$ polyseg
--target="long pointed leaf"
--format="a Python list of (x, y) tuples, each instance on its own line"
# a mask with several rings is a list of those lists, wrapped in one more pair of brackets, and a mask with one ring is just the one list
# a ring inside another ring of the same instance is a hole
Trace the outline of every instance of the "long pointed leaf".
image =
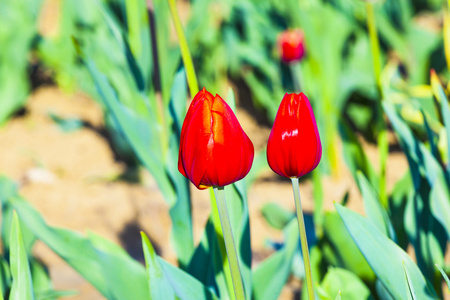
[(408, 299), (416, 300), (417, 299), (415, 290), (413, 284), (412, 284), (410, 276), (408, 271), (406, 268), (405, 263), (406, 262), (402, 261), (402, 265), (404, 270), (406, 282), (407, 282), (408, 294)]
[(147, 236), (143, 233), (141, 233), (146, 261), (147, 267), (147, 273), (149, 281), (149, 285), (152, 299), (165, 299), (169, 300), (173, 299), (192, 300), (190, 299), (207, 300), (219, 299), (215, 295), (196, 279), (187, 273), (165, 261), (161, 258), (157, 256)]
[(417, 266), (407, 254), (399, 247), (378, 230), (377, 231), (372, 223), (360, 215), (338, 204), (335, 204), (337, 210), (351, 236), (374, 271), (377, 276), (392, 296), (396, 299), (407, 299), (407, 288), (404, 276), (402, 261), (405, 261), (405, 267), (410, 275), (412, 283), (416, 289), (418, 299), (437, 299), (436, 293), (428, 284), (425, 278)]
[(10, 300), (30, 300), (34, 299), (33, 288), (31, 278), (31, 273), (28, 259), (22, 236), (19, 220), (16, 211), (13, 214), (11, 229), (10, 254), (10, 264), (13, 281), (10, 294)]
[(144, 255), (145, 257), (147, 274), (149, 285), (150, 295), (151, 299), (175, 299), (175, 295), (174, 291), (172, 287), (165, 277), (162, 269), (160, 265), (153, 247), (145, 233), (141, 232), (142, 242)]
[(438, 269), (440, 272), (442, 276), (445, 280), (447, 284), (449, 290), (450, 292), (450, 281), (447, 275), (443, 269), (437, 264), (434, 265), (438, 268)]
[(380, 201), (374, 189), (370, 184), (366, 178), (362, 173), (358, 171), (357, 173), (357, 177), (359, 185), (363, 198), (365, 212), (368, 217), (384, 234), (390, 238), (395, 241), (395, 232), (389, 218), (388, 214), (382, 206)]
[(299, 246), (298, 230), (297, 219), (292, 219), (286, 227), (284, 231), (285, 233), (285, 243), (283, 247), (261, 263), (253, 272), (253, 292), (255, 300), (273, 300), (277, 299), (291, 272), (291, 264), (296, 250)]
[[(96, 239), (92, 237), (89, 239), (74, 231), (52, 227), (46, 224), (41, 215), (23, 199), (17, 195), (8, 199), (2, 199), (2, 203), (3, 207), (10, 207), (16, 210), (24, 225), (40, 240), (48, 246), (103, 294), (106, 298), (118, 300), (125, 299), (148, 299), (149, 295), (146, 277), (145, 270), (138, 262), (134, 260), (123, 250), (118, 250), (118, 246), (113, 247), (111, 242), (107, 243), (103, 240)], [(2, 178), (2, 184), (7, 185), (8, 181)]]

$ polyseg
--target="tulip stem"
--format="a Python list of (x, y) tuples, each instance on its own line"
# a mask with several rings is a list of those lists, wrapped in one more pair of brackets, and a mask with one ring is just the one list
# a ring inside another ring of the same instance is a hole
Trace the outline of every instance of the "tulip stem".
[(294, 62), (289, 65), (293, 82), (293, 83), (295, 90), (296, 93), (300, 93), (302, 85), (301, 78), (300, 62)]
[(179, 16), (177, 9), (175, 0), (168, 0), (168, 2), (175, 28), (178, 38), (183, 62), (186, 72), (187, 79), (191, 96), (196, 95), (199, 90), (198, 87), (198, 83), (193, 63), (186, 38), (183, 29)]
[(224, 237), (227, 254), (229, 262), (233, 284), (235, 297), (238, 300), (244, 300), (245, 298), (244, 289), (240, 270), (239, 265), (238, 257), (233, 236), (231, 225), (228, 213), (227, 204), (226, 206), (224, 187), (214, 187), (214, 191), (216, 198), (217, 205), (219, 213), (221, 224)]
[(230, 300), (235, 300), (234, 294), (233, 279), (232, 281), (230, 266), (226, 251), (225, 241), (224, 241), (220, 218), (218, 207), (214, 193), (214, 189), (209, 187), (210, 192), (211, 208), (211, 218), (216, 234), (220, 252), (223, 261), (222, 266), (225, 277), (227, 288), (230, 296)]
[(307, 241), (305, 225), (304, 221), (300, 195), (299, 186), (299, 178), (291, 178), (293, 188), (295, 204), (300, 236), (301, 246), (304, 263), (305, 271), (306, 282), (308, 295), (308, 300), (314, 300), (315, 298), (313, 287), (312, 274)]

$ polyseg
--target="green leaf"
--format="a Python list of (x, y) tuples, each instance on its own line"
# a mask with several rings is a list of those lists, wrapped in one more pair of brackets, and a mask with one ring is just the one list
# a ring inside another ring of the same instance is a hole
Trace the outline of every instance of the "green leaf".
[(405, 152), (409, 163), (414, 185), (416, 192), (421, 190), (421, 186), (422, 174), (424, 174), (428, 183), (431, 188), (430, 196), (430, 205), (433, 216), (437, 219), (447, 232), (447, 236), (450, 237), (450, 203), (448, 200), (450, 197), (450, 193), (448, 185), (446, 181), (445, 174), (441, 167), (429, 150), (419, 141), (415, 138), (411, 131), (402, 120), (398, 116), (393, 105), (384, 101), (383, 107), (391, 122), (397, 134), (400, 143)]
[(64, 229), (55, 228), (47, 225), (38, 212), (29, 205), (25, 200), (18, 196), (7, 199), (2, 199), (2, 205), (16, 210), (23, 223), (37, 238), (43, 242), (62, 258), (96, 288), (101, 293), (108, 299), (149, 299), (149, 292), (147, 286), (147, 282), (144, 268), (138, 262), (134, 260), (123, 250), (102, 238), (102, 239), (91, 236), (87, 238), (76, 232)]
[[(11, 207), (2, 205), (1, 231), (3, 252), (6, 254), (9, 253), (10, 243), (10, 239), (11, 227), (13, 215), (13, 210)], [(17, 188), (17, 184), (16, 184), (2, 176), (0, 176), (0, 202), (3, 203), (16, 195)], [(28, 254), (29, 256), (31, 253), (32, 247), (35, 241), (34, 235), (30, 232), (26, 226), (21, 226), (22, 237)], [(20, 224), (22, 222), (19, 220)]]
[[(119, 124), (122, 131), (137, 155), (145, 166), (152, 174), (156, 180), (169, 205), (173, 205), (175, 200), (173, 189), (164, 171), (164, 164), (160, 157), (163, 157), (160, 143), (151, 142), (158, 138), (158, 130), (154, 121), (150, 121), (129, 108), (120, 102), (116, 93), (108, 81), (107, 77), (98, 71), (93, 61), (87, 60), (86, 65), (91, 74), (103, 101)], [(141, 105), (145, 106), (143, 99), (136, 95), (136, 106)], [(152, 116), (146, 116), (149, 118)]]
[(10, 288), (12, 279), (9, 265), (5, 258), (1, 257), (0, 258), (0, 295), (3, 297)]
[(52, 290), (48, 290), (46, 291), (40, 292), (36, 294), (36, 300), (51, 300), (74, 296), (78, 294), (78, 292), (76, 291), (66, 291)]
[(145, 257), (148, 283), (150, 294), (151, 299), (175, 299), (175, 294), (173, 289), (169, 282), (164, 275), (163, 271), (160, 265), (156, 254), (150, 241), (143, 231), (141, 233), (144, 256)]
[(175, 74), (174, 82), (171, 91), (171, 97), (169, 105), (169, 111), (175, 124), (176, 132), (179, 135), (181, 132), (182, 126), (186, 112), (186, 101), (188, 96), (187, 93), (187, 89), (186, 76), (184, 68), (182, 68)]
[[(447, 97), (446, 97), (441, 84), (439, 82), (438, 87), (439, 91), (440, 90), (441, 99), (440, 100), (441, 108), (441, 112), (444, 124), (446, 129), (447, 143), (447, 156), (450, 161), (450, 108), (449, 106)], [(450, 162), (447, 166), (447, 171), (450, 176)]]
[(235, 114), (236, 112), (236, 108), (235, 95), (233, 90), (230, 86), (227, 91), (226, 102), (230, 107), (233, 111)]
[(396, 216), (391, 219), (392, 225), (396, 233), (397, 238), (396, 242), (402, 249), (406, 250), (409, 243), (407, 234), (405, 228), (405, 211), (407, 203), (413, 201), (415, 191), (413, 185), (409, 169), (400, 180), (396, 182), (393, 188), (388, 202), (391, 216)]
[(375, 279), (375, 275), (359, 249), (346, 229), (344, 224), (339, 216), (336, 212), (326, 212), (324, 218), (324, 236), (321, 242), (321, 250), (325, 260), (328, 264), (348, 270), (352, 272), (362, 279), (367, 282), (373, 282)]
[(285, 208), (274, 202), (270, 202), (265, 204), (261, 209), (261, 212), (264, 218), (269, 225), (276, 229), (282, 230), (295, 216), (293, 212), (288, 210)]
[(10, 293), (10, 300), (30, 300), (34, 299), (33, 288), (29, 263), (26, 250), (24, 244), (21, 231), (18, 217), (16, 212), (14, 212), (11, 228), (10, 255), (10, 264), (13, 281)]
[(266, 149), (256, 151), (253, 163), (251, 169), (249, 173), (246, 177), (245, 179), (248, 187), (252, 186), (252, 185), (261, 173), (261, 172), (269, 169), (267, 158)]
[[(136, 95), (135, 111), (131, 109), (120, 102), (117, 95), (109, 83), (106, 77), (98, 71), (93, 61), (88, 60), (86, 64), (96, 84), (103, 101), (117, 121), (122, 132), (143, 164), (152, 174), (155, 178), (162, 193), (170, 208), (170, 214), (173, 224), (171, 239), (179, 260), (182, 267), (186, 267), (188, 264), (193, 252), (193, 241), (191, 207), (187, 179), (182, 176), (178, 171), (177, 167), (178, 147), (178, 140), (175, 134), (168, 136), (164, 136), (168, 143), (169, 148), (163, 149), (162, 143), (155, 143), (154, 141), (163, 138), (160, 132), (161, 128), (155, 121), (154, 111), (150, 108), (140, 94)], [(140, 106), (144, 107), (142, 114), (138, 114)]]
[(396, 299), (407, 299), (407, 284), (404, 279), (404, 274), (402, 262), (405, 261), (405, 267), (410, 275), (412, 284), (416, 289), (418, 299), (437, 299), (436, 293), (428, 284), (425, 278), (417, 266), (405, 252), (378, 230), (377, 231), (372, 223), (360, 215), (338, 204), (335, 204), (337, 210), (350, 234), (357, 245), (377, 276), (386, 288), (389, 293)]
[(365, 177), (359, 170), (357, 173), (357, 177), (360, 190), (363, 197), (364, 207), (365, 213), (368, 217), (368, 219), (372, 221), (376, 227), (388, 237), (394, 241), (396, 241), (395, 232), (391, 223), (389, 217), (387, 213), (382, 206), (378, 196), (373, 188)]
[(356, 181), (358, 181), (357, 175), (357, 171), (362, 172), (372, 185), (378, 187), (379, 185), (378, 178), (370, 161), (367, 157), (365, 152), (362, 146), (354, 132), (350, 128), (348, 124), (341, 122), (339, 125), (339, 129), (343, 142), (343, 148), (344, 158), (349, 168), (351, 173)]
[(402, 265), (404, 270), (405, 278), (407, 283), (408, 293), (408, 299), (416, 300), (417, 299), (414, 287), (412, 284), (410, 276), (408, 271), (406, 268), (405, 263), (406, 262), (402, 261)]
[(450, 281), (447, 275), (443, 269), (437, 264), (434, 265), (438, 268), (438, 269), (440, 272), (442, 276), (445, 280), (447, 284), (449, 290), (450, 292)]
[(323, 280), (320, 284), (323, 291), (327, 293), (329, 299), (333, 299), (334, 295), (338, 295), (343, 297), (344, 299), (353, 300), (357, 300), (368, 299), (370, 295), (370, 291), (366, 285), (362, 282), (360, 278), (353, 273), (347, 270), (333, 267), (329, 267), (327, 272)]
[[(218, 297), (223, 298), (230, 297), (224, 268), (229, 268), (229, 265), (224, 263), (224, 256), (226, 255), (226, 251), (223, 237), (219, 236), (214, 227), (211, 216), (207, 223), (201, 240), (193, 255), (188, 268), (188, 273), (195, 277), (207, 287), (214, 291)], [(229, 280), (231, 280), (231, 273), (229, 273)]]
[(263, 261), (253, 272), (253, 295), (255, 300), (266, 300), (277, 299), (291, 272), (291, 265), (294, 254), (299, 247), (298, 226), (297, 221), (294, 217), (284, 229), (285, 237), (285, 242), (282, 248)]
[(175, 267), (157, 256), (147, 236), (143, 233), (141, 233), (144, 251), (147, 267), (147, 272), (151, 297), (150, 299), (183, 299), (187, 300), (194, 299), (204, 300), (219, 299), (212, 293), (196, 279), (191, 276), (187, 273)]
[(75, 118), (63, 118), (59, 116), (54, 113), (49, 113), (49, 117), (54, 121), (63, 132), (72, 132), (80, 129), (84, 126), (82, 120)]
[[(31, 259), (30, 264), (31, 274), (33, 286), (33, 290), (37, 299), (43, 299), (42, 294), (52, 289), (52, 283), (49, 275), (47, 270), (43, 264), (39, 261), (35, 259)], [(56, 298), (52, 298), (52, 300), (54, 299)]]

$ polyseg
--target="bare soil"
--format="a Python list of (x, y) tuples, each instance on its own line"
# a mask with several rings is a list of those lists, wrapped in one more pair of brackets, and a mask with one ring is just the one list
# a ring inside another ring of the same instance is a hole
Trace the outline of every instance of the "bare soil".
[[(150, 174), (142, 170), (143, 183), (137, 183), (118, 179), (126, 170), (125, 163), (116, 160), (104, 132), (102, 111), (96, 103), (82, 94), (66, 95), (54, 86), (38, 88), (31, 96), (26, 106), (26, 113), (9, 121), (0, 131), (0, 173), (20, 182), (20, 192), (43, 216), (49, 224), (82, 232), (93, 231), (123, 246), (135, 258), (143, 262), (139, 231), (144, 230), (155, 243), (161, 256), (171, 262), (175, 263), (175, 255), (169, 244), (169, 231), (171, 224), (166, 204)], [(268, 169), (260, 177), (251, 188), (249, 194), (251, 241), (255, 266), (272, 252), (264, 246), (267, 239), (282, 240), (282, 233), (270, 228), (261, 216), (260, 209), (267, 202), (274, 201), (291, 210), (295, 210), (290, 182), (282, 180)], [(79, 294), (70, 299), (104, 299), (96, 290), (42, 243), (37, 243), (34, 254), (48, 266), (56, 289), (77, 290)], [(339, 177), (324, 178), (326, 209), (333, 209), (333, 201), (340, 201), (346, 192), (350, 192), (349, 207), (362, 212), (360, 195), (342, 160)], [(194, 233), (197, 242), (200, 238), (210, 209), (208, 192), (192, 188), (193, 198)], [(237, 115), (242, 125), (257, 149), (264, 147), (271, 129), (257, 125), (252, 116), (239, 108)], [(402, 153), (390, 153), (387, 173), (389, 189), (407, 170), (407, 163)], [(72, 132), (63, 132), (49, 116), (50, 112), (65, 118), (79, 118), (89, 125)], [(301, 182), (302, 199), (305, 211), (313, 211), (311, 181)], [(292, 280), (284, 289), (280, 299), (291, 299), (299, 292), (300, 283)], [(377, 154), (375, 146), (364, 144), (368, 154), (376, 166)]]

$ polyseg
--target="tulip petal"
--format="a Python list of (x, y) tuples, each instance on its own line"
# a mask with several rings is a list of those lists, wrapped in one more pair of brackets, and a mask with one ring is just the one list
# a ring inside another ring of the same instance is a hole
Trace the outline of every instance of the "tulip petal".
[(183, 124), (180, 142), (179, 163), (179, 170), (185, 176), (198, 188), (202, 189), (210, 186), (222, 186), (230, 184), (245, 177), (250, 170), (254, 154), (253, 145), (241, 127), (231, 108), (217, 94), (214, 98), (204, 88), (193, 100)]
[(317, 166), (320, 161), (322, 150), (316, 122), (310, 103), (306, 96), (302, 93), (298, 94), (286, 94), (283, 99), (280, 105), (269, 139), (267, 151), (268, 162), (273, 171), (282, 176), (289, 177), (300, 177), (312, 171)]

